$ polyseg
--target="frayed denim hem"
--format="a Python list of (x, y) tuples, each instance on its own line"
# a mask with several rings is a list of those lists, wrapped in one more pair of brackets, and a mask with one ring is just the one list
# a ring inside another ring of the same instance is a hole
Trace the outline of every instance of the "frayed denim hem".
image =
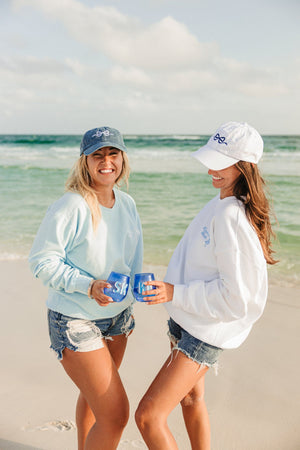
[[(212, 363), (204, 361), (200, 362), (195, 358), (188, 354), (188, 352), (183, 349), (179, 348), (176, 344), (172, 349), (171, 355), (171, 359), (169, 363), (170, 364), (171, 364), (175, 350), (178, 354), (179, 351), (189, 358), (192, 361), (198, 364), (199, 366), (197, 373), (198, 372), (199, 372), (205, 367), (212, 368), (214, 371), (214, 373), (217, 377), (219, 366), (218, 361)], [(175, 357), (176, 359), (176, 354)]]
[[(55, 348), (51, 345), (49, 348), (56, 354), (58, 361), (61, 361), (63, 358), (63, 350), (67, 347), (63, 347), (59, 348), (60, 349)], [(74, 350), (75, 352), (75, 349)]]
[(87, 352), (96, 350), (100, 349), (104, 347), (103, 342), (101, 339), (100, 343), (98, 342), (86, 347), (86, 348), (83, 347), (81, 348), (70, 343), (67, 345), (58, 348), (54, 348), (51, 344), (50, 348), (56, 355), (59, 362), (63, 359), (63, 351), (67, 348), (72, 351), (77, 352)]
[[(218, 371), (219, 367), (218, 361), (216, 361), (212, 363), (208, 361), (200, 361), (189, 354), (189, 352), (184, 349), (179, 347), (178, 345), (178, 341), (180, 341), (169, 331), (168, 330), (167, 334), (173, 347), (172, 348), (171, 353), (171, 357), (170, 361), (168, 365), (172, 363), (175, 350), (176, 352), (180, 351), (181, 352), (191, 360), (199, 365), (198, 372), (203, 368), (206, 367), (211, 368), (213, 369), (216, 376), (218, 375)], [(175, 357), (176, 359), (176, 354)]]

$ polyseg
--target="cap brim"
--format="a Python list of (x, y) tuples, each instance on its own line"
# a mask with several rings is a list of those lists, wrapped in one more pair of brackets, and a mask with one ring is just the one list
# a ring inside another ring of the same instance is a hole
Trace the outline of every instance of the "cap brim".
[(239, 160), (236, 159), (223, 154), (210, 147), (209, 145), (205, 145), (190, 155), (195, 158), (208, 168), (214, 170), (222, 170), (236, 164)]
[(106, 142), (102, 144), (97, 143), (87, 149), (80, 154), (84, 154), (87, 156), (102, 148), (107, 147), (112, 147), (125, 152), (127, 153), (127, 151), (126, 147), (121, 145), (117, 145), (114, 143), (108, 142)]

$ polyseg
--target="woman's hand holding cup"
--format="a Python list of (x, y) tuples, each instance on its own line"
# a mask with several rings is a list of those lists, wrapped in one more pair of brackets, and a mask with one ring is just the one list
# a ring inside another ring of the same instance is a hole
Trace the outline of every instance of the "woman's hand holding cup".
[[(153, 286), (156, 288), (150, 293), (153, 295), (146, 300), (148, 304), (158, 304), (172, 301), (174, 292), (174, 285), (172, 284), (161, 281), (146, 281), (148, 282), (144, 282), (145, 286)], [(147, 295), (147, 291), (142, 294), (143, 295)]]
[(101, 306), (107, 306), (113, 302), (112, 298), (104, 294), (103, 289), (106, 288), (111, 288), (111, 286), (107, 281), (101, 280), (95, 280), (91, 288), (91, 289), (90, 293), (92, 298)]

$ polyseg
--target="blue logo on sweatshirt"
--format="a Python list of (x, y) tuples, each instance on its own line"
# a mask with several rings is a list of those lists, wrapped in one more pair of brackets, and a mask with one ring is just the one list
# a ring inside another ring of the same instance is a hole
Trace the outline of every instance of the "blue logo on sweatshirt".
[(201, 234), (203, 238), (204, 246), (207, 247), (210, 243), (210, 235), (207, 227), (205, 226), (204, 226), (201, 232)]

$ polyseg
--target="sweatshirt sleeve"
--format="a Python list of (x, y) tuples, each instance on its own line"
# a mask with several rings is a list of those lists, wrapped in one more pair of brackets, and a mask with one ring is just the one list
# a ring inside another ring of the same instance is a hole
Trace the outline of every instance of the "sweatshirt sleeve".
[(257, 236), (239, 207), (227, 209), (224, 214), (216, 215), (212, 228), (218, 272), (217, 277), (209, 281), (195, 280), (186, 285), (175, 285), (172, 304), (186, 311), (204, 318), (214, 319), (218, 321), (229, 322), (247, 317), (254, 321), (262, 314), (267, 295), (266, 264)]
[(64, 291), (69, 293), (78, 292), (86, 294), (92, 277), (81, 272), (79, 268), (75, 267), (68, 263), (67, 254), (68, 250), (76, 241), (76, 232), (78, 225), (79, 210), (75, 208), (70, 212), (66, 213), (63, 208), (56, 208), (52, 206), (48, 210), (44, 219), (41, 224), (33, 244), (29, 257), (29, 262), (31, 270), (36, 278), (40, 278), (44, 285), (59, 291)]
[(136, 209), (135, 208), (136, 220), (136, 227), (138, 231), (138, 239), (132, 264), (131, 268), (131, 272), (130, 276), (132, 288), (133, 290), (134, 277), (136, 273), (141, 273), (142, 271), (143, 257), (143, 235), (141, 223), (140, 218)]

